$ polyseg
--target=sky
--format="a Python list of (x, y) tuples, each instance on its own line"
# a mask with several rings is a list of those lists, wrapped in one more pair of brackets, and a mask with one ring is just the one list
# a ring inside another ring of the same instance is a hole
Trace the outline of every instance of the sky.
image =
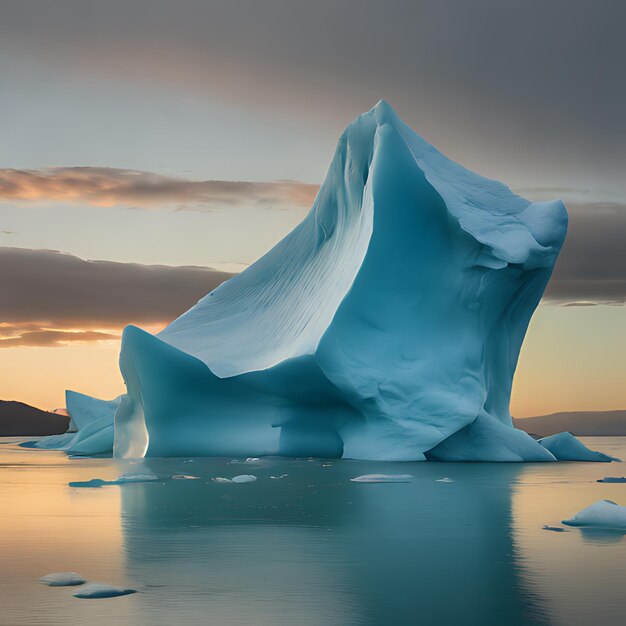
[(358, 115), (384, 97), (412, 128), (452, 159), (481, 174), (502, 181), (530, 200), (564, 199), (570, 215), (570, 231), (552, 280), (532, 322), (520, 358), (512, 399), (512, 415), (527, 416), (566, 410), (626, 409), (626, 176), (626, 84), (624, 80), (626, 5), (622, 0), (492, 0), (366, 1), (195, 1), (127, 0), (123, 2), (0, 0), (0, 398), (21, 400), (43, 408), (63, 407), (65, 387), (101, 397), (112, 397), (124, 390), (117, 365), (120, 331), (128, 322), (156, 332), (230, 275), (245, 268), (291, 230), (304, 217), (325, 174), (341, 131)]

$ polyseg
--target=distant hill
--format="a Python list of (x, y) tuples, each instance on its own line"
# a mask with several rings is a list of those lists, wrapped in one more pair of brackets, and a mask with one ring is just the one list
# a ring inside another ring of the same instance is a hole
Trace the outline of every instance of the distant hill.
[(569, 431), (578, 436), (626, 436), (626, 409), (600, 412), (563, 412), (528, 418), (514, 418), (514, 425), (518, 428), (530, 433), (546, 436), (560, 432)]
[(0, 401), (0, 436), (40, 436), (65, 433), (69, 424), (69, 417), (65, 415), (44, 411), (17, 401)]

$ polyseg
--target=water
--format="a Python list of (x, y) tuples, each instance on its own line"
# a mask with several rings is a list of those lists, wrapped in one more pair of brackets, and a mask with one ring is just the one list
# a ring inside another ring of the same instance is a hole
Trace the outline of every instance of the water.
[[(128, 463), (104, 459), (67, 459), (63, 453), (22, 449), (6, 438), (0, 445), (0, 623), (4, 626), (74, 625), (219, 625), (292, 626), (413, 625), (514, 626), (541, 624), (572, 626), (599, 623), (623, 623), (626, 607), (623, 582), (626, 571), (626, 541), (621, 534), (585, 533), (574, 528), (562, 533), (543, 530), (543, 524), (554, 525), (602, 497), (626, 505), (626, 484), (599, 484), (597, 478), (625, 474), (626, 465), (590, 463), (508, 464), (383, 463), (344, 461), (265, 459), (252, 463), (230, 463), (231, 459), (153, 459), (144, 465), (159, 476), (178, 474), (200, 476), (200, 480), (172, 480), (73, 490), (67, 483), (94, 478), (113, 479), (130, 468)], [(76, 588), (50, 588), (36, 583), (44, 573), (77, 571), (90, 580), (139, 589), (138, 594), (107, 600), (81, 600), (71, 597)], [(626, 438), (593, 438), (585, 441), (595, 449), (626, 459)], [(414, 482), (382, 484), (353, 483), (349, 478), (377, 473), (414, 475)], [(244, 484), (216, 484), (211, 478), (253, 473), (259, 480)]]

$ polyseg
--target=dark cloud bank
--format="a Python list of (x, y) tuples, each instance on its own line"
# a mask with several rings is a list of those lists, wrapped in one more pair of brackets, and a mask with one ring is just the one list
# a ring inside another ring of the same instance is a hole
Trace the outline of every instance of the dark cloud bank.
[(115, 334), (101, 331), (108, 329), (120, 329), (128, 323), (144, 324), (164, 324), (176, 317), (231, 275), (207, 268), (154, 266), (101, 261), (86, 261), (72, 255), (54, 251), (11, 248), (0, 248), (0, 346), (33, 345), (53, 345), (75, 341), (90, 341), (114, 338)]
[[(69, 254), (48, 250), (0, 248), (0, 346), (33, 345), (56, 345), (76, 341), (110, 340), (126, 324), (166, 324), (232, 275), (207, 268), (154, 266), (101, 261), (86, 261)], [(624, 304), (626, 296), (626, 205), (604, 204), (570, 206), (570, 227), (568, 237), (545, 295), (545, 301), (560, 304)]]

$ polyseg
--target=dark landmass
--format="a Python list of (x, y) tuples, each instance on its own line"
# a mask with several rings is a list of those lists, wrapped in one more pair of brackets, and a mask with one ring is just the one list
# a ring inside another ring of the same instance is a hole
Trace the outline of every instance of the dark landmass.
[(0, 400), (0, 436), (43, 436), (63, 433), (67, 431), (69, 423), (69, 417), (65, 415), (44, 411), (20, 402)]
[(546, 436), (561, 432), (568, 431), (577, 436), (626, 436), (626, 409), (600, 412), (591, 411), (587, 412), (563, 412), (528, 418), (514, 418), (514, 425), (518, 428), (530, 433), (542, 436)]

